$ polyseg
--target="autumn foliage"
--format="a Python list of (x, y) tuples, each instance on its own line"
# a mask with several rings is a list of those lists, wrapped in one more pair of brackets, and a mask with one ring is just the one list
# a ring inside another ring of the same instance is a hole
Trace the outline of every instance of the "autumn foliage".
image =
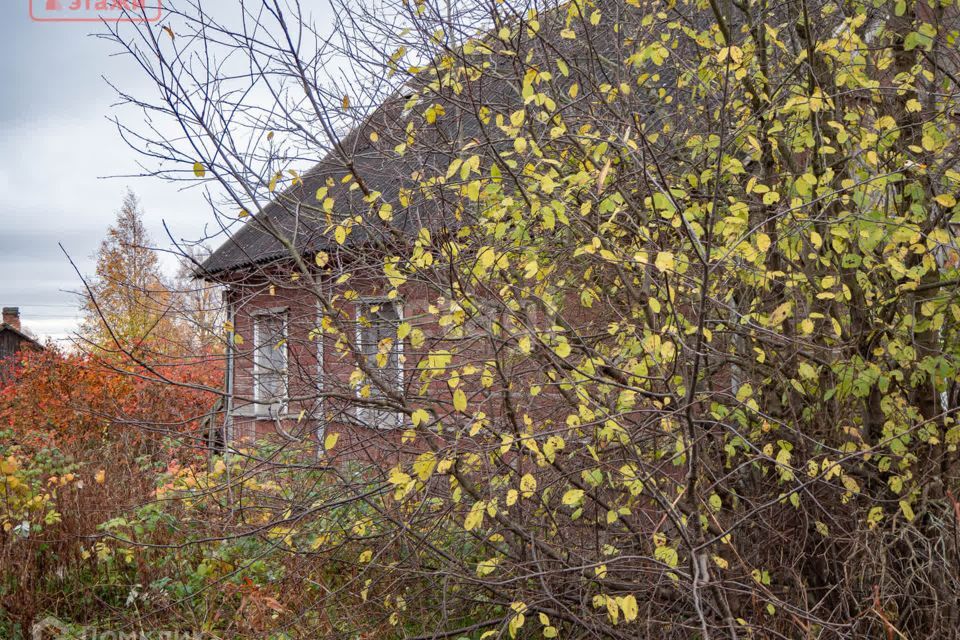
[[(115, 555), (101, 540), (103, 522), (152, 502), (157, 474), (173, 466), (202, 464), (206, 454), (200, 420), (211, 411), (222, 372), (217, 356), (182, 358), (142, 365), (108, 360), (85, 354), (63, 352), (50, 346), (43, 352), (22, 352), (15, 363), (9, 363), (0, 393), (0, 566), (0, 636), (21, 638), (43, 611), (74, 611), (73, 619), (81, 620), (91, 604), (127, 592), (117, 585), (129, 581), (107, 562)], [(123, 555), (118, 561), (125, 567), (132, 558)], [(63, 590), (74, 591), (72, 598), (63, 599)], [(139, 580), (149, 575), (142, 565)]]
[(0, 363), (0, 637), (26, 638), (34, 621), (53, 611), (76, 622), (94, 621), (86, 613), (102, 606), (119, 606), (142, 585), (161, 578), (161, 560), (136, 562), (129, 549), (119, 551), (109, 544), (109, 524), (125, 514), (150, 512), (156, 496), (155, 489), (169, 469), (193, 471), (205, 467), (211, 426), (222, 426), (223, 415), (214, 410), (221, 396), (224, 367), (213, 324), (215, 290), (196, 285), (185, 268), (175, 282), (165, 277), (146, 231), (137, 199), (129, 192), (115, 224), (110, 228), (98, 254), (96, 277), (89, 284), (82, 334), (68, 352), (49, 343), (43, 351), (24, 351)]
[(222, 377), (222, 367), (215, 353), (205, 357), (181, 358), (145, 365), (112, 361), (81, 353), (65, 353), (53, 347), (41, 352), (22, 353), (9, 381), (0, 388), (0, 424), (12, 431), (23, 446), (56, 446), (79, 453), (101, 448), (110, 443), (122, 443), (128, 456), (148, 449), (154, 452), (162, 436), (169, 436), (183, 452), (202, 445), (202, 434), (198, 433), (200, 420), (209, 414), (216, 400), (215, 393)]
[[(235, 637), (361, 637), (510, 639), (960, 638), (960, 268), (960, 57), (960, 11), (949, 0), (733, 0), (611, 0), (363, 3), (341, 1), (334, 37), (315, 31), (293, 3), (264, 2), (257, 33), (230, 31), (230, 17), (194, 3), (169, 30), (113, 34), (161, 91), (133, 103), (184, 134), (165, 138), (151, 121), (135, 140), (161, 176), (216, 189), (230, 200), (217, 220), (235, 252), (247, 236), (251, 263), (221, 279), (238, 305), (294, 288), (322, 309), (305, 339), (344, 367), (310, 386), (309, 406), (355, 418), (371, 409), (399, 416), (368, 431), (371, 439), (398, 432), (401, 450), (391, 464), (339, 465), (354, 440), (326, 435), (324, 455), (288, 456), (295, 435), (257, 450), (240, 443), (208, 466), (165, 466), (152, 503), (101, 522), (96, 571), (110, 574), (114, 618), (132, 627), (144, 611)], [(154, 396), (155, 365), (136, 361), (113, 398), (61, 416), (102, 428), (101, 417), (125, 405), (129, 416), (106, 427), (122, 439), (131, 423), (146, 435), (190, 428), (190, 411), (138, 400)], [(123, 336), (94, 334), (107, 353), (153, 357), (139, 342), (162, 325), (150, 315)], [(383, 301), (403, 301), (403, 322), (365, 342), (364, 328)], [(135, 269), (101, 271), (101, 283), (132, 281)], [(115, 323), (98, 307), (95, 317), (110, 329), (136, 316), (125, 312)], [(17, 483), (30, 482), (15, 459), (4, 472)], [(390, 376), (402, 348), (402, 391)], [(349, 79), (314, 76), (328, 66)], [(266, 238), (287, 257), (261, 252)], [(317, 169), (291, 169), (324, 158)], [(133, 232), (120, 245), (137, 249)]]

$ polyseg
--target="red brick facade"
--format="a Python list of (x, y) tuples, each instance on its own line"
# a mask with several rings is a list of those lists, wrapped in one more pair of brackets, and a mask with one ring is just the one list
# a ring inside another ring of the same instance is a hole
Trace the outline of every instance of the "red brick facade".
[[(337, 345), (336, 332), (322, 329), (324, 312), (319, 295), (303, 282), (261, 277), (230, 286), (227, 294), (230, 322), (234, 335), (229, 355), (227, 440), (236, 443), (253, 440), (268, 440), (321, 448), (327, 434), (338, 433), (336, 454), (347, 458), (382, 463), (403, 447), (403, 431), (411, 425), (409, 416), (399, 412), (377, 411), (357, 405), (359, 387), (356, 380), (357, 360), (343, 344)], [(395, 302), (387, 301), (385, 283), (350, 281), (349, 290), (359, 292), (359, 297), (348, 301), (343, 298), (348, 286), (333, 286), (328, 275), (320, 293), (340, 316), (339, 323), (356, 343), (360, 343), (358, 317), (387, 304), (395, 304), (399, 315), (397, 322), (407, 322), (429, 334), (419, 319), (426, 315), (428, 302), (420, 289), (409, 289)], [(264, 316), (282, 317), (285, 327), (282, 349), (286, 355), (286, 401), (281, 405), (264, 403), (258, 395), (258, 377), (266, 370), (258, 359), (257, 348), (271, 348), (258, 333)], [(419, 390), (417, 363), (433, 342), (429, 337), (419, 349), (413, 349), (408, 340), (396, 340), (398, 372), (397, 391), (405, 396), (411, 384)]]

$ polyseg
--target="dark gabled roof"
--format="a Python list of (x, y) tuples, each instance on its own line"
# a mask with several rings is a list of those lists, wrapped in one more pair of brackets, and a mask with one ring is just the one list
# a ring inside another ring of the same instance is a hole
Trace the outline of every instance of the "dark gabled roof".
[[(333, 244), (327, 231), (330, 221), (341, 221), (349, 211), (352, 216), (369, 206), (363, 201), (364, 193), (359, 187), (350, 188), (356, 181), (344, 184), (341, 179), (354, 173), (360, 176), (367, 190), (380, 192), (384, 200), (395, 203), (401, 185), (416, 168), (417, 158), (401, 158), (387, 146), (391, 130), (396, 127), (402, 111), (395, 103), (403, 98), (397, 98), (377, 109), (375, 113), (343, 139), (339, 145), (343, 152), (333, 151), (304, 175), (300, 183), (283, 191), (264, 207), (260, 213), (248, 219), (243, 228), (224, 243), (203, 263), (201, 275), (214, 274), (254, 264), (261, 264), (290, 256), (277, 235), (290, 239), (299, 251), (308, 254), (328, 248)], [(335, 208), (329, 219), (317, 197), (318, 190), (327, 187), (326, 197), (334, 198)], [(370, 132), (375, 130), (383, 137), (378, 145), (369, 140)], [(353, 171), (346, 165), (347, 160), (352, 164)], [(359, 237), (351, 237), (351, 242), (356, 242)]]
[[(282, 192), (215, 251), (199, 268), (197, 276), (211, 278), (223, 273), (290, 258), (289, 252), (276, 236), (286, 237), (304, 256), (336, 247), (330, 225), (365, 212), (370, 208), (354, 179), (345, 184), (340, 180), (350, 172), (360, 176), (364, 187), (395, 207), (390, 230), (383, 226), (384, 236), (416, 232), (422, 227), (434, 229), (457, 225), (451, 208), (439, 200), (428, 206), (421, 204), (402, 209), (397, 201), (401, 188), (420, 189), (420, 177), (443, 176), (453, 158), (463, 154), (462, 147), (473, 139), (477, 144), (473, 152), (486, 157), (513, 144), (504, 134), (493, 140), (486, 137), (497, 133), (496, 127), (479, 124), (474, 108), (483, 105), (493, 114), (508, 115), (525, 104), (521, 94), (522, 78), (517, 77), (514, 57), (494, 53), (483, 58), (494, 65), (476, 80), (465, 82), (463, 92), (457, 95), (425, 89), (434, 76), (424, 71), (345, 136), (339, 145), (303, 176), (301, 183)], [(554, 38), (562, 50), (537, 51), (551, 67), (562, 54), (571, 64), (571, 82), (584, 76), (604, 77), (622, 63), (617, 48), (623, 44), (625, 28), (615, 32), (606, 19), (596, 28), (609, 30), (605, 37), (596, 37), (587, 45), (581, 40)], [(344, 243), (348, 246), (375, 244), (378, 219), (374, 216), (355, 228)], [(651, 112), (657, 99), (635, 90), (630, 110), (641, 115)], [(564, 29), (564, 11), (550, 11), (553, 20), (541, 19), (541, 32)], [(423, 111), (434, 102), (443, 106), (446, 113), (433, 124), (426, 124)], [(318, 188), (328, 186), (325, 196), (335, 199), (334, 211), (328, 217), (316, 197)], [(417, 142), (401, 156), (394, 149), (407, 140), (407, 127), (412, 122), (416, 132)], [(574, 101), (564, 109), (583, 113), (593, 107)], [(414, 106), (407, 105), (410, 96), (422, 92), (422, 99)], [(580, 50), (584, 45), (593, 48), (589, 55)], [(374, 143), (369, 137), (375, 131), (379, 139)], [(469, 109), (460, 108), (465, 101), (471, 103)], [(619, 1), (610, 0), (607, 8)]]
[[(298, 251), (306, 255), (336, 247), (329, 225), (369, 210), (364, 191), (379, 193), (381, 201), (390, 203), (395, 208), (390, 232), (415, 233), (422, 227), (436, 228), (450, 222), (440, 208), (417, 206), (406, 208), (399, 206), (399, 195), (402, 188), (414, 189), (421, 186), (414, 176), (442, 176), (461, 144), (480, 135), (480, 123), (467, 111), (455, 116), (458, 106), (440, 96), (429, 97), (410, 109), (404, 108), (414, 90), (410, 89), (390, 98), (339, 143), (340, 151), (334, 150), (304, 175), (300, 183), (277, 196), (213, 253), (202, 265), (200, 275), (210, 275), (291, 257), (276, 235), (281, 235), (293, 241)], [(477, 99), (488, 105), (510, 104), (505, 95), (507, 87), (501, 83), (484, 87), (476, 82)], [(370, 222), (354, 227), (346, 242), (347, 246), (377, 241), (370, 234), (380, 222), (374, 215)], [(424, 125), (422, 111), (433, 102), (445, 105), (446, 114), (433, 125)], [(412, 121), (417, 128), (417, 145), (401, 155), (394, 150), (407, 139), (406, 127)], [(328, 216), (317, 197), (318, 190), (327, 187), (325, 197), (334, 199), (334, 211)], [(354, 174), (361, 178), (363, 189), (354, 178), (345, 184), (341, 179)], [(430, 151), (426, 153), (422, 146), (429, 136)], [(373, 131), (379, 136), (376, 142), (369, 140)]]

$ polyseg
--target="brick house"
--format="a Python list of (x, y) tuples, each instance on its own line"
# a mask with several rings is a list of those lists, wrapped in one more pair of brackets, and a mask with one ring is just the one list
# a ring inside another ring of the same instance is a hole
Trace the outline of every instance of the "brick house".
[[(316, 166), (264, 205), (253, 204), (251, 216), (200, 267), (199, 276), (224, 286), (229, 329), (224, 430), (216, 438), (223, 441), (279, 435), (280, 439), (319, 438), (330, 428), (365, 442), (394, 446), (409, 419), (390, 394), (424, 396), (418, 364), (431, 351), (444, 349), (444, 338), (428, 310), (451, 286), (430, 287), (430, 283), (405, 283), (394, 299), (382, 263), (386, 256), (412, 256), (422, 249), (421, 235), (429, 234), (427, 245), (436, 246), (455, 237), (471, 198), (462, 190), (481, 166), (492, 166), (502, 153), (514, 151), (513, 137), (499, 133), (491, 123), (524, 108), (525, 99), (517, 88), (524, 80), (470, 83), (470, 91), (431, 86), (429, 76), (416, 91), (401, 89), (349, 132)], [(346, 360), (320, 327), (331, 304), (342, 319), (355, 324), (356, 358)], [(487, 59), (504, 78), (516, 72), (511, 56), (492, 56)], [(623, 37), (619, 35), (592, 44), (616, 60)], [(657, 102), (637, 95), (631, 108), (638, 116), (654, 112)], [(358, 359), (381, 375), (377, 385), (356, 377)], [(589, 59), (594, 53), (578, 52), (581, 42), (558, 38), (572, 59)], [(401, 327), (420, 331), (427, 337), (417, 345), (397, 334)], [(574, 70), (563, 82), (570, 84), (597, 70)], [(463, 162), (448, 185), (443, 177), (456, 160)], [(530, 123), (547, 139), (549, 123)], [(472, 170), (467, 165), (464, 148), (478, 161)], [(551, 21), (542, 28), (561, 30), (563, 20)], [(303, 285), (306, 273), (318, 283), (314, 288)], [(439, 393), (450, 393), (445, 385), (438, 385)]]
[[(424, 287), (406, 286), (391, 300), (389, 283), (383, 274), (382, 256), (409, 254), (421, 228), (443, 235), (450, 217), (444, 206), (403, 208), (399, 203), (419, 172), (437, 170), (422, 155), (399, 158), (393, 150), (409, 119), (403, 110), (404, 95), (384, 104), (345, 137), (340, 146), (353, 149), (349, 159), (332, 152), (296, 183), (267, 203), (201, 265), (198, 275), (223, 286), (228, 328), (225, 406), (221, 432), (210, 436), (215, 443), (270, 438), (321, 444), (331, 428), (354, 444), (353, 458), (383, 448), (394, 450), (408, 417), (391, 402), (390, 393), (404, 394), (421, 353), (426, 353), (434, 341), (428, 338), (418, 351), (397, 334), (401, 325), (416, 325), (430, 303)], [(359, 358), (344, 358), (322, 330), (325, 303), (334, 305), (341, 321), (353, 323), (352, 335)], [(350, 230), (342, 244), (334, 240), (333, 226), (369, 211), (370, 193), (380, 193), (378, 202), (394, 202), (397, 212), (390, 226), (376, 218)], [(377, 382), (356, 379), (357, 359), (376, 369)], [(325, 199), (335, 198), (336, 214), (325, 208)], [(315, 287), (305, 285), (304, 271), (316, 282)], [(360, 294), (345, 300), (346, 290)]]

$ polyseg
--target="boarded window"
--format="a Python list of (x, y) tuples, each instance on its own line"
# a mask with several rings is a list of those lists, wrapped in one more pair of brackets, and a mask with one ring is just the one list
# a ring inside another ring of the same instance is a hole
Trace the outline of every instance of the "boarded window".
[(254, 351), (255, 387), (254, 392), (258, 415), (276, 415), (285, 409), (287, 390), (287, 354), (286, 313), (271, 313), (255, 316), (255, 338)]

